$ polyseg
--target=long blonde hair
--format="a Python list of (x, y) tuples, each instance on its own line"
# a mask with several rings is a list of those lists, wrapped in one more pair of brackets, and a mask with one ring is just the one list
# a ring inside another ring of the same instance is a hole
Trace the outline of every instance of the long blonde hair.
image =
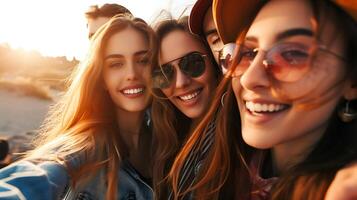
[[(93, 37), (87, 58), (76, 67), (68, 81), (69, 85), (67, 91), (57, 103), (51, 108), (48, 116), (40, 130), (40, 134), (35, 143), (37, 147), (26, 156), (26, 159), (42, 159), (44, 158), (62, 163), (67, 169), (71, 177), (72, 183), (74, 185), (83, 180), (85, 175), (89, 174), (94, 175), (98, 170), (103, 168), (107, 170), (107, 192), (106, 199), (116, 199), (117, 193), (117, 172), (121, 158), (124, 153), (123, 146), (118, 133), (114, 104), (108, 93), (104, 88), (102, 76), (102, 72), (104, 61), (104, 51), (112, 35), (129, 27), (130, 27), (144, 34), (149, 44), (151, 64), (156, 63), (157, 51), (157, 44), (155, 35), (152, 29), (141, 19), (133, 17), (129, 15), (117, 15), (99, 29)], [(76, 165), (71, 162), (79, 156), (79, 161), (84, 161)]]

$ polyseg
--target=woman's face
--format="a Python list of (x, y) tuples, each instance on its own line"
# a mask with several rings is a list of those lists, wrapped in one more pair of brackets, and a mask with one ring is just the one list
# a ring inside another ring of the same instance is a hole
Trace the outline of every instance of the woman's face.
[(163, 38), (160, 48), (161, 53), (160, 56), (160, 63), (161, 65), (169, 63), (174, 67), (175, 74), (172, 82), (168, 88), (162, 89), (162, 91), (177, 108), (188, 117), (192, 119), (200, 118), (207, 112), (210, 100), (217, 85), (217, 81), (214, 72), (213, 66), (210, 61), (209, 57), (204, 56), (205, 70), (202, 75), (194, 78), (182, 72), (179, 67), (180, 58), (192, 52), (198, 52), (203, 55), (207, 55), (207, 51), (203, 44), (186, 32), (179, 30), (174, 30)]
[(110, 38), (104, 54), (104, 61), (103, 76), (105, 87), (116, 106), (120, 109), (131, 112), (143, 111), (148, 106), (150, 99), (150, 93), (147, 88), (150, 79), (151, 65), (148, 54), (149, 48), (148, 42), (144, 34), (130, 27), (113, 34)]
[[(240, 110), (243, 138), (247, 144), (257, 148), (265, 149), (275, 147), (279, 145), (288, 145), (292, 148), (307, 145), (313, 145), (322, 135), (327, 125), (328, 121), (338, 102), (342, 97), (346, 89), (345, 72), (344, 62), (334, 54), (343, 55), (341, 34), (337, 31), (332, 34), (333, 26), (327, 21), (322, 32), (320, 45), (326, 45), (328, 50), (316, 46), (316, 57), (311, 65), (296, 65), (303, 62), (310, 58), (311, 51), (306, 51), (306, 47), (310, 47), (315, 43), (313, 21), (313, 13), (308, 1), (294, 0), (274, 0), (267, 3), (259, 13), (248, 32), (244, 44), (245, 48), (253, 51), (246, 51), (245, 59), (252, 61), (245, 70), (238, 73), (239, 65), (235, 72), (240, 75), (233, 77), (232, 85)], [(283, 63), (280, 69), (275, 67)], [(257, 54), (252, 50), (258, 48)]]

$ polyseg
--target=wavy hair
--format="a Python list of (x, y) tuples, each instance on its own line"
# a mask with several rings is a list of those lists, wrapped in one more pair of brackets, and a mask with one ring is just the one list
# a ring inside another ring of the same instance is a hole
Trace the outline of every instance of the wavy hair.
[[(231, 86), (231, 76), (238, 62), (236, 55), (231, 68), (218, 87), (216, 96), (208, 113), (204, 119), (193, 133), (179, 153), (175, 160), (169, 175), (176, 199), (182, 199), (188, 192), (194, 192), (194, 199), (249, 199), (252, 186), (248, 164), (253, 154), (260, 150), (251, 147), (244, 143), (241, 134), (241, 123), (236, 99)], [(292, 167), (282, 175), (272, 189), (270, 199), (288, 199), (292, 200), (305, 199), (310, 200), (323, 199), (326, 192), (337, 171), (351, 162), (357, 159), (356, 141), (357, 121), (346, 123), (341, 122), (337, 115), (338, 106), (330, 119), (329, 126), (322, 137), (313, 150), (302, 162)], [(337, 32), (344, 35), (346, 66), (348, 70), (346, 79), (357, 81), (357, 59), (354, 54), (357, 50), (357, 24), (354, 20), (332, 2), (321, 0), (310, 0), (315, 16), (317, 27), (317, 40), (324, 31), (325, 20), (331, 20)], [(213, 144), (198, 177), (192, 186), (182, 191), (178, 191), (178, 183), (180, 179), (181, 170), (194, 145), (201, 146), (205, 131), (211, 121), (215, 121), (217, 127)], [(237, 41), (242, 42), (249, 27), (245, 27), (244, 31), (238, 36)], [(220, 104), (221, 96), (226, 92), (223, 108)], [(237, 48), (235, 55), (239, 52)]]
[[(152, 104), (152, 114), (154, 141), (155, 150), (154, 153), (154, 165), (153, 180), (156, 199), (165, 199), (167, 195), (167, 187), (166, 176), (176, 155), (192, 130), (190, 130), (192, 122), (192, 120), (186, 116), (171, 103), (168, 98), (159, 98), (165, 96), (160, 89), (153, 89), (154, 96)], [(217, 80), (219, 80), (221, 76), (220, 68), (214, 64), (215, 62), (212, 55), (209, 50), (207, 43), (197, 36), (190, 33), (188, 26), (188, 17), (183, 17), (178, 20), (174, 19), (161, 20), (154, 28), (160, 45), (163, 38), (174, 31), (179, 30), (189, 33), (198, 41), (200, 41), (206, 48), (216, 76)]]
[[(115, 105), (107, 91), (104, 88), (104, 82), (102, 77), (102, 73), (104, 64), (104, 53), (110, 38), (116, 33), (130, 27), (142, 33), (146, 38), (149, 44), (150, 50), (150, 56), (152, 65), (156, 64), (157, 46), (156, 37), (154, 31), (141, 18), (135, 18), (130, 15), (117, 15), (99, 29), (92, 38), (90, 48), (86, 58), (75, 68), (68, 81), (68, 89), (55, 105), (51, 109), (45, 121), (40, 130), (40, 134), (35, 143), (37, 147), (27, 155), (26, 159), (39, 160), (51, 160), (59, 162), (66, 166), (71, 177), (72, 183), (75, 186), (87, 179), (88, 174), (93, 175), (100, 169), (107, 169), (106, 179), (107, 183), (106, 199), (116, 199), (117, 193), (117, 172), (122, 157), (125, 156), (125, 148), (119, 133), (119, 129), (116, 120)], [(73, 165), (74, 159), (80, 162)]]

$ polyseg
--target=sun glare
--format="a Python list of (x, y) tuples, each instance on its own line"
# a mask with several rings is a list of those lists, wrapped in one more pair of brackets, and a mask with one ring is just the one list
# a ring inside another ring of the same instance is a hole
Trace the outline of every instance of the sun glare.
[[(42, 55), (49, 56), (66, 56), (70, 59), (73, 57), (80, 58), (84, 56), (88, 45), (86, 23), (84, 13), (90, 5), (101, 5), (105, 3), (117, 3), (125, 6), (137, 16), (149, 21), (155, 18), (161, 9), (176, 9), (177, 7), (192, 4), (195, 0), (170, 0), (166, 1), (158, 0), (125, 0), (119, 1), (89, 0), (84, 1), (76, 0), (5, 0), (1, 2), (0, 11), (0, 43), (7, 43), (13, 48), (21, 48), (27, 50), (38, 50)], [(173, 11), (180, 12), (178, 10)]]

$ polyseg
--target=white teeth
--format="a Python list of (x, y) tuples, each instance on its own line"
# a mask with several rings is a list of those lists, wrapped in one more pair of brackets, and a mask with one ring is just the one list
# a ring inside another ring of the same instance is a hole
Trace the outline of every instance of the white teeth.
[(142, 93), (144, 90), (144, 88), (137, 88), (135, 89), (129, 89), (123, 90), (123, 93), (126, 94), (135, 94)]
[(183, 96), (179, 96), (180, 99), (186, 101), (190, 100), (196, 97), (200, 92), (201, 91), (198, 91), (194, 92), (194, 93)]
[(246, 107), (249, 111), (254, 112), (276, 112), (282, 110), (286, 107), (286, 105), (280, 104), (266, 104), (254, 103), (250, 101), (247, 101), (246, 103)]

